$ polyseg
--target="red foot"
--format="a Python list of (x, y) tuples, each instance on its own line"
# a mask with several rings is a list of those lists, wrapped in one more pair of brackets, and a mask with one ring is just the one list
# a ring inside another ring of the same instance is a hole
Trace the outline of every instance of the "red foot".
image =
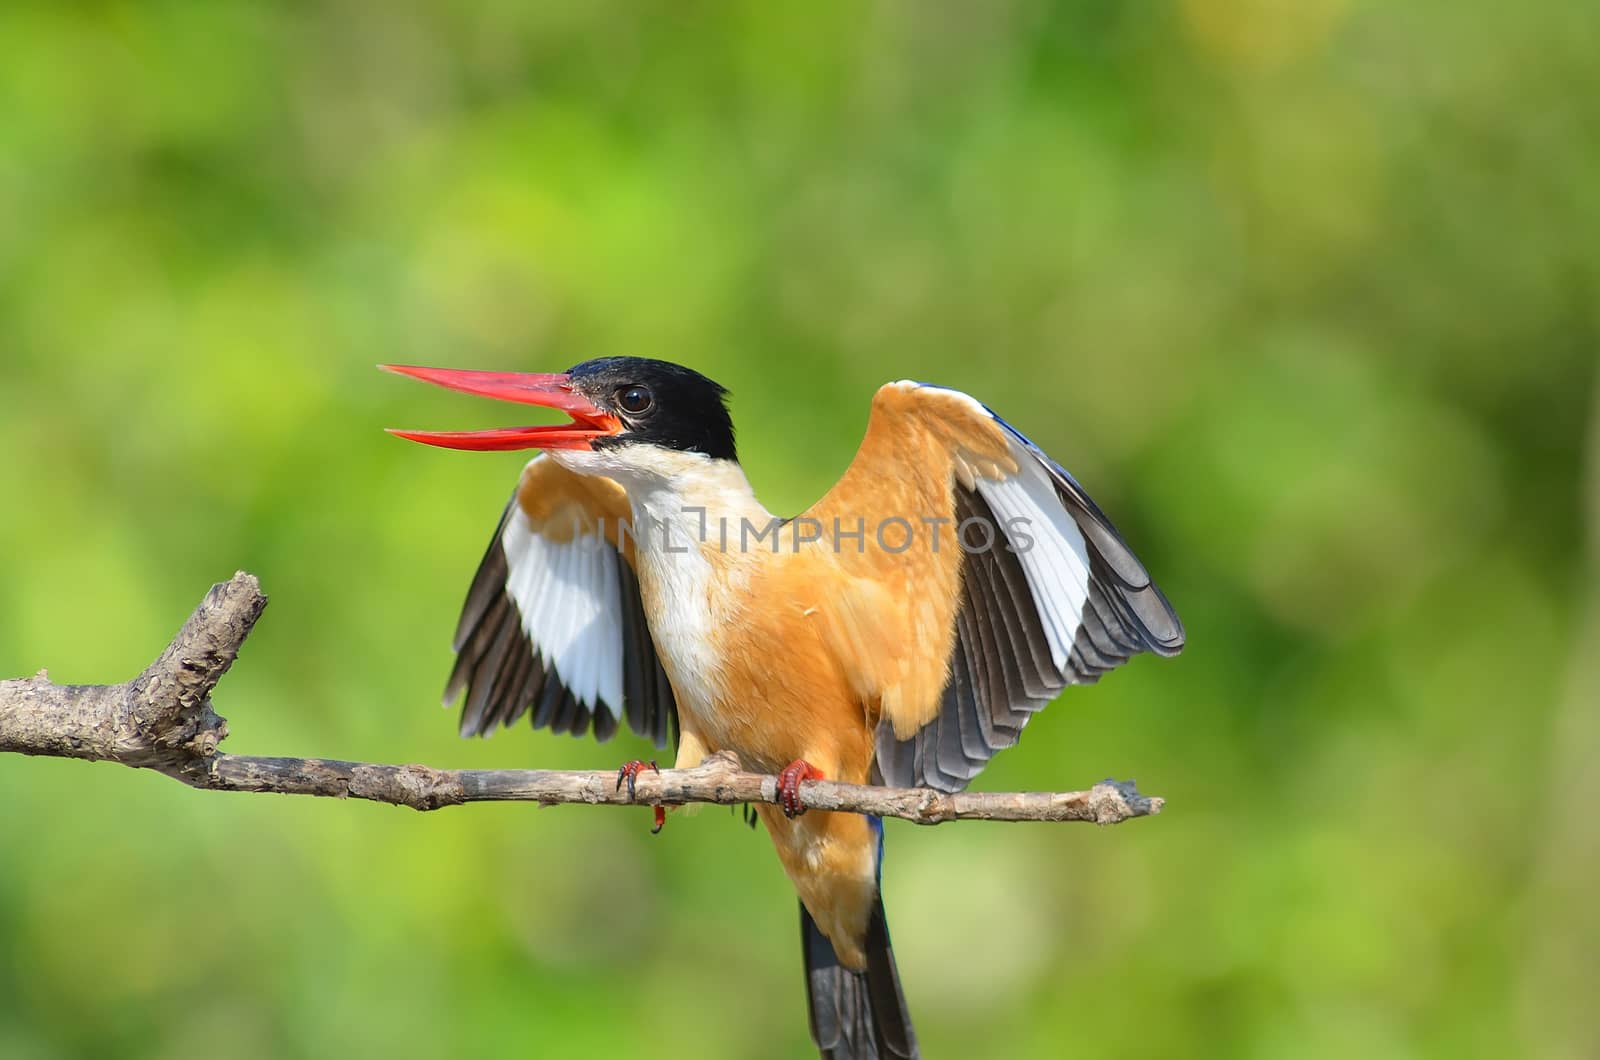
[(623, 783), (627, 784), (629, 799), (635, 798), (635, 783), (637, 775), (647, 768), (659, 773), (659, 767), (655, 761), (632, 760), (620, 767), (617, 775), (616, 790), (621, 790)]
[(800, 799), (799, 792), (800, 783), (805, 780), (818, 780), (824, 778), (824, 774), (818, 769), (802, 759), (797, 759), (782, 770), (778, 775), (778, 787), (781, 807), (786, 817), (793, 818), (807, 812)]
[[(654, 759), (649, 761), (631, 760), (618, 769), (616, 788), (619, 791), (626, 782), (630, 802), (635, 798), (636, 777), (639, 773), (648, 768), (660, 774), (660, 768)], [(654, 812), (654, 823), (652, 834), (658, 834), (664, 826), (666, 813), (665, 807), (658, 805), (653, 808)]]

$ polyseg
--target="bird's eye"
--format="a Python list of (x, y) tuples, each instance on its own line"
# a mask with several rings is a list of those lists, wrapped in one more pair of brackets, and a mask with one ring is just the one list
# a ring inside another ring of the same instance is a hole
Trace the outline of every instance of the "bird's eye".
[(637, 415), (647, 411), (653, 403), (653, 396), (648, 388), (641, 386), (630, 386), (622, 389), (618, 392), (617, 399), (619, 405), (622, 410), (628, 413)]

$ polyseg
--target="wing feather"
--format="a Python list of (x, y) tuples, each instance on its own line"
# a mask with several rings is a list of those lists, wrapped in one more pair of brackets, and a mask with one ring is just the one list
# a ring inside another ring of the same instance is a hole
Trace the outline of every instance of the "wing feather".
[[(881, 705), (876, 734), (876, 772), (886, 783), (960, 790), (977, 775), (997, 751), (1016, 742), (1030, 717), (1070, 684), (1091, 683), (1140, 652), (1175, 655), (1185, 643), (1182, 622), (1115, 527), (1074, 478), (990, 409), (960, 392), (923, 384), (899, 383), (880, 389), (862, 448), (838, 486), (807, 514), (822, 520), (861, 514), (853, 509), (882, 510), (885, 500), (958, 523), (985, 522), (989, 533), (958, 537), (963, 546), (953, 558), (877, 552), (839, 561), (846, 573), (883, 582), (894, 571), (943, 624), (943, 641), (922, 628), (898, 629), (887, 610), (882, 624), (907, 645), (905, 666), (874, 669), (849, 645), (840, 646), (841, 656)], [(943, 664), (942, 681), (931, 685), (911, 672), (919, 654), (932, 650)], [(949, 600), (946, 612), (936, 612), (938, 600)], [(924, 688), (942, 689), (926, 697), (915, 693)]]
[(444, 693), (447, 706), (464, 691), (460, 728), (464, 736), (485, 736), (531, 712), (532, 727), (609, 740), (625, 720), (629, 728), (663, 748), (676, 733), (676, 704), (649, 632), (627, 542), (619, 552), (617, 530), (627, 511), (620, 487), (605, 480), (582, 479), (542, 456), (530, 461), (478, 568), (465, 600), (453, 644), (457, 657)]

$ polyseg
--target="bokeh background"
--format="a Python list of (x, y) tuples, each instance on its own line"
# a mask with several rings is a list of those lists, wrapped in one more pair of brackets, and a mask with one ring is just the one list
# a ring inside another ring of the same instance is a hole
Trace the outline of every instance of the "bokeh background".
[[(647, 749), (629, 738), (601, 747), (520, 729), (466, 744), (438, 702), (456, 609), (521, 459), (431, 451), (384, 436), (383, 426), (502, 426), (505, 409), (379, 375), (376, 361), (554, 370), (599, 354), (643, 354), (687, 362), (732, 387), (746, 467), (771, 508), (793, 512), (820, 495), (852, 456), (876, 385), (910, 375), (980, 395), (1076, 472), (1128, 535), (1187, 619), (1191, 646), (1177, 661), (1143, 659), (1044, 713), (980, 781), (988, 789), (1078, 787), (1115, 774), (1171, 800), (1164, 816), (1116, 828), (890, 824), (885, 887), (908, 992), (930, 1057), (1574, 1058), (1600, 1056), (1597, 662), (1595, 376), (1600, 294), (1600, 13), (1566, 0), (1495, 6), (1371, 0), (747, 4), (16, 3), (0, 16), (0, 672), (121, 681), (152, 658), (210, 584), (243, 567), (260, 575), (274, 602), (218, 696), (235, 751), (472, 766), (607, 766)], [(721, 809), (676, 819), (652, 839), (646, 812), (480, 806), (423, 815), (376, 805), (206, 794), (115, 766), (3, 757), (0, 770), (0, 1057), (808, 1056), (793, 900), (766, 842)]]

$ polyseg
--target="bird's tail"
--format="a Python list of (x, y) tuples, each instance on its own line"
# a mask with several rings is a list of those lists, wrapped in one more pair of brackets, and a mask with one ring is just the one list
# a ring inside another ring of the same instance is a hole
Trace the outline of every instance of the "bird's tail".
[(811, 1032), (824, 1060), (913, 1060), (920, 1055), (893, 955), (881, 895), (875, 901), (865, 941), (867, 968), (858, 972), (840, 965), (831, 943), (801, 904), (801, 921)]

